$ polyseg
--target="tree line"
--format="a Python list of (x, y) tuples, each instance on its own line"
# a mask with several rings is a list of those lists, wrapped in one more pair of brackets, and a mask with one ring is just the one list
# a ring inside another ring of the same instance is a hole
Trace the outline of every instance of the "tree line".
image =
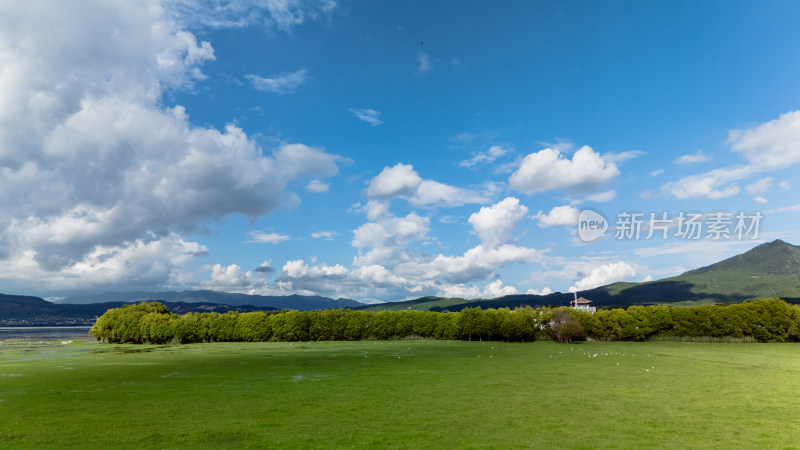
[(689, 307), (645, 306), (600, 310), (593, 314), (569, 308), (529, 307), (490, 309), (466, 308), (459, 312), (388, 311), (374, 312), (340, 309), (316, 311), (283, 311), (173, 314), (159, 302), (144, 302), (111, 309), (98, 318), (90, 333), (96, 339), (113, 343), (165, 343), (299, 341), (339, 340), (344, 341), (416, 338), (455, 340), (492, 340), (514, 342), (528, 342), (538, 340), (557, 340), (563, 342), (582, 339), (644, 341), (656, 336), (752, 338), (760, 342), (781, 342), (800, 341), (800, 307), (788, 304), (780, 299), (762, 299), (738, 304)]

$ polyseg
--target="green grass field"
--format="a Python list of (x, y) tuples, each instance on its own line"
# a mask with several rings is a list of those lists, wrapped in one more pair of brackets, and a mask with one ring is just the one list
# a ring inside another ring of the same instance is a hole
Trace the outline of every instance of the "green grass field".
[(645, 448), (798, 448), (800, 438), (800, 348), (793, 344), (591, 343), (564, 345), (549, 343), (506, 344), (494, 342), (390, 341), (386, 342), (228, 343), (157, 347), (80, 343), (48, 346), (0, 345), (0, 448), (173, 448), (177, 447), (474, 448)]

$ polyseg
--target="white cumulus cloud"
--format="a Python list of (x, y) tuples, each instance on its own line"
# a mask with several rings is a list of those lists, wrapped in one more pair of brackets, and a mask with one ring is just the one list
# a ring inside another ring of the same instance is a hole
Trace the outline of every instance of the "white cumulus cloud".
[(620, 173), (615, 163), (606, 161), (590, 147), (585, 146), (575, 152), (571, 160), (563, 156), (559, 150), (549, 148), (527, 155), (522, 161), (519, 167), (509, 178), (510, 187), (518, 191), (529, 195), (556, 189), (566, 189), (573, 192), (582, 193), (591, 192), (615, 177)]
[(491, 206), (483, 207), (477, 212), (472, 214), (468, 220), (480, 238), (483, 245), (488, 248), (494, 248), (502, 244), (508, 243), (512, 239), (514, 230), (520, 222), (524, 219), (528, 212), (528, 208), (520, 204), (518, 199), (513, 197), (509, 197)]
[(545, 214), (540, 210), (532, 219), (537, 220), (539, 227), (562, 226), (577, 226), (579, 214), (578, 208), (568, 205), (554, 207), (549, 213)]
[(203, 269), (211, 271), (210, 280), (204, 283), (204, 288), (222, 291), (240, 291), (245, 290), (254, 285), (255, 281), (250, 271), (242, 272), (241, 267), (235, 264), (231, 264), (227, 266), (223, 266), (219, 264), (215, 264), (212, 266), (205, 266)]
[(411, 165), (399, 163), (394, 166), (384, 168), (378, 175), (371, 179), (365, 192), (369, 198), (379, 200), (386, 200), (394, 198), (403, 198), (413, 204), (420, 206), (428, 205), (449, 207), (472, 203), (484, 203), (489, 200), (480, 193), (473, 190), (456, 187), (434, 181), (421, 178)]
[(551, 288), (547, 287), (543, 288), (539, 290), (533, 289), (528, 289), (526, 293), (526, 294), (531, 295), (536, 295), (543, 296), (551, 294), (552, 292)]
[(576, 292), (591, 289), (620, 281), (631, 280), (637, 276), (637, 269), (626, 262), (621, 261), (614, 263), (604, 264), (594, 268), (589, 274), (577, 282), (569, 288), (569, 292)]
[(508, 295), (515, 295), (519, 293), (515, 287), (511, 286), (504, 286), (502, 281), (499, 278), (484, 287), (484, 298), (488, 299), (492, 299), (502, 297)]
[(729, 134), (729, 143), (733, 151), (741, 154), (756, 168), (774, 169), (786, 167), (800, 163), (800, 123), (800, 111), (792, 111), (781, 115), (776, 119), (750, 128), (733, 130)]
[[(284, 201), (287, 184), (295, 180), (336, 175), (341, 158), (302, 144), (282, 144), (273, 149), (262, 149), (243, 129), (230, 125), (221, 130), (193, 125), (183, 106), (163, 107), (163, 95), (180, 90), (192, 91), (207, 78), (200, 69), (215, 57), (211, 43), (198, 40), (173, 13), (174, 2), (163, 5), (157, 1), (109, 2), (87, 0), (80, 3), (0, 2), (0, 163), (2, 186), (0, 190), (0, 263), (14, 260), (36, 265), (30, 271), (44, 270), (51, 286), (76, 289), (96, 284), (91, 276), (66, 280), (71, 271), (92, 271), (84, 264), (101, 254), (110, 265), (116, 256), (132, 251), (145, 256), (147, 249), (170, 242), (175, 250), (196, 245), (169, 237), (200, 229), (232, 213), (254, 218), (271, 212)], [(153, 254), (153, 265), (164, 269), (144, 271), (152, 283), (166, 285), (187, 276), (180, 274), (180, 258), (163, 259)]]

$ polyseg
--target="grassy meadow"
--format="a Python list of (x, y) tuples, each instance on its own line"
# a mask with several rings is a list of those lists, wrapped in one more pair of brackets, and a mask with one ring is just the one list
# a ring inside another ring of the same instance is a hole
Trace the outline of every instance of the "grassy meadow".
[(417, 448), (642, 448), (799, 448), (800, 432), (800, 352), (794, 344), (737, 344), (588, 342), (579, 344), (424, 341), (265, 343), (223, 343), (174, 346), (118, 345), (78, 342), (69, 344), (5, 343), (0, 346), (0, 448), (172, 448), (176, 447)]

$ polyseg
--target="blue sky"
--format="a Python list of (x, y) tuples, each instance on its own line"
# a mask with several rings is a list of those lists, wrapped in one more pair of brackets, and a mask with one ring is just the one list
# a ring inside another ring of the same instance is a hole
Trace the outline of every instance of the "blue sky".
[[(278, 295), (297, 293), (382, 301), (437, 295), (470, 298), (587, 289), (617, 281), (659, 279), (723, 259), (775, 238), (799, 245), (800, 139), (800, 6), (795, 2), (413, 2), (268, 0), (223, 2), (175, 0), (132, 2), (3, 2), (0, 12), (0, 291), (55, 297), (100, 291), (204, 289)], [(727, 238), (677, 236), (679, 214), (694, 214), (706, 228), (718, 212), (731, 214)], [(588, 209), (603, 215), (609, 227), (604, 238), (587, 244), (577, 231), (578, 215)], [(643, 213), (640, 239), (616, 236), (620, 213)], [(669, 218), (667, 238), (647, 237), (650, 213)], [(758, 219), (759, 232), (736, 237), (737, 214)]]

